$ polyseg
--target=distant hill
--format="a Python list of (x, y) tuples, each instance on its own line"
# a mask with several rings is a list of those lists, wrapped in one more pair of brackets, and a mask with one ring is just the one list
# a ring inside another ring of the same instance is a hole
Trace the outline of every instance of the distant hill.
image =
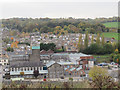
[(118, 17), (105, 18), (101, 18), (89, 19), (91, 18), (86, 19), (78, 18), (78, 19), (70, 17), (71, 18), (34, 18), (36, 19), (30, 18), (16, 18), (2, 19), (2, 26), (5, 27), (6, 27), (11, 30), (19, 30), (21, 32), (38, 32), (38, 31), (42, 33), (47, 33), (51, 32), (55, 34), (63, 34), (68, 32), (69, 33), (85, 33), (83, 32), (87, 31), (93, 34), (95, 33), (102, 32), (110, 32), (109, 27), (117, 28), (118, 24), (117, 26)]

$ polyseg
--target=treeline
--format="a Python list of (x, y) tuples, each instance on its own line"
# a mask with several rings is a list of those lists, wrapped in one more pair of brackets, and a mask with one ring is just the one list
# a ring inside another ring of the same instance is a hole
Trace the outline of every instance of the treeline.
[[(7, 27), (8, 29), (15, 30), (19, 30), (21, 32), (36, 32), (38, 31), (42, 33), (46, 33), (51, 32), (55, 34), (57, 32), (64, 31), (70, 33), (85, 33), (83, 32), (88, 31), (90, 33), (110, 32), (109, 31), (108, 27), (107, 29), (103, 24), (96, 22), (100, 20), (94, 19), (78, 19), (70, 18), (66, 19), (62, 18), (57, 19), (43, 18), (38, 18), (34, 19), (30, 18), (12, 18), (10, 19), (3, 19), (2, 22), (2, 27)], [(93, 22), (95, 23), (92, 23)], [(57, 28), (58, 27), (60, 28)]]
[(82, 36), (80, 33), (78, 44), (78, 48), (79, 52), (82, 52), (86, 54), (94, 54), (99, 55), (110, 54), (114, 52), (114, 50), (118, 48), (119, 47), (118, 43), (113, 42), (112, 44), (111, 41), (107, 42), (105, 42), (104, 35), (103, 33), (102, 37), (100, 41), (100, 35), (98, 32), (96, 39), (96, 41), (94, 41), (94, 35), (92, 35), (90, 42), (89, 39), (89, 35), (87, 31), (86, 33), (85, 38), (86, 39), (82, 40)]

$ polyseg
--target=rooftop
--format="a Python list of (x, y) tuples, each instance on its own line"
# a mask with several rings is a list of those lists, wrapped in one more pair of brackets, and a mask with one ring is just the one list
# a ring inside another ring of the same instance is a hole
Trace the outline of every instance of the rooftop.
[(32, 49), (40, 49), (40, 46), (32, 46)]

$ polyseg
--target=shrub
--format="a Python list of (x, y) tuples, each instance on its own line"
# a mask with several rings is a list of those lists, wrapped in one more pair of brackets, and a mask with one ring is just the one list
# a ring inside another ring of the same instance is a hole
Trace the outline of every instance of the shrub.
[(94, 44), (92, 44), (88, 47), (83, 50), (83, 53), (90, 54), (99, 54), (97, 55), (101, 54), (99, 55), (107, 54), (111, 54), (114, 50), (111, 44), (106, 44), (108, 43), (104, 44), (104, 46), (97, 45), (95, 42)]

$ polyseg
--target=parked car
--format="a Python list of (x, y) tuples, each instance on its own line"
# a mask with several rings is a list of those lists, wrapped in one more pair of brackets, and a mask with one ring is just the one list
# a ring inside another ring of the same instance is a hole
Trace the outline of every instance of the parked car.
[(118, 68), (118, 65), (113, 65), (114, 68)]
[(64, 76), (59, 77), (62, 79), (64, 79)]
[(111, 62), (111, 65), (115, 65), (115, 62)]
[(98, 66), (107, 66), (109, 64), (105, 63), (102, 63), (98, 64)]

